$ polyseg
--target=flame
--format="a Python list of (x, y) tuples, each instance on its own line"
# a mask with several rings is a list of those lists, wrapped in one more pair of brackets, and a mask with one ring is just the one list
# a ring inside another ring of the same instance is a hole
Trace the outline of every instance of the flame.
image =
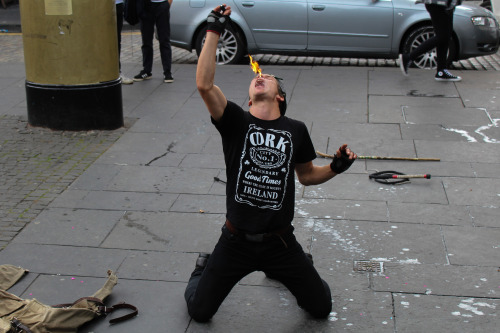
[(261, 70), (259, 65), (257, 61), (254, 61), (251, 55), (250, 54), (248, 55), (250, 59), (250, 64), (254, 73), (259, 74), (257, 75), (262, 76), (262, 70)]

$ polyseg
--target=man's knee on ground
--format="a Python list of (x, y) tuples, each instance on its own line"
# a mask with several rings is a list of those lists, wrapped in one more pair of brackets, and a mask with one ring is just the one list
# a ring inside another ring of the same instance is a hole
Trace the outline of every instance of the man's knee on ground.
[(191, 317), (197, 322), (202, 323), (208, 322), (213, 317), (213, 313), (208, 313), (208, 312), (201, 309), (195, 308), (191, 306), (188, 306), (188, 312)]
[(324, 319), (328, 317), (332, 310), (332, 303), (330, 299), (329, 301), (325, 301), (320, 304), (318, 303), (312, 308), (308, 310), (309, 314), (313, 317), (317, 319)]

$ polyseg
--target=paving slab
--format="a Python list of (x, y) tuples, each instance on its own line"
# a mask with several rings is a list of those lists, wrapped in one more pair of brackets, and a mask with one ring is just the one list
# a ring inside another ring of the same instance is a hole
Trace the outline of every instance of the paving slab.
[(85, 170), (85, 172), (75, 181), (69, 186), (69, 189), (76, 190), (105, 190), (114, 177), (120, 172), (122, 166), (118, 165), (93, 164)]
[(414, 295), (394, 294), (394, 302), (396, 321), (396, 328), (398, 332), (421, 332), (422, 322), (422, 318), (425, 318), (425, 326), (430, 327), (435, 331), (444, 332), (493, 332), (497, 330), (498, 317), (496, 309), (499, 303), (498, 300), (491, 299), (459, 298), (452, 296)]
[(94, 210), (136, 211), (168, 211), (178, 197), (178, 194), (162, 193), (141, 193), (126, 191), (128, 192), (102, 191), (67, 190), (50, 204), (49, 207), (54, 208), (64, 208)]
[(187, 282), (194, 268), (198, 253), (169, 252), (145, 251), (140, 251), (130, 251), (128, 255), (120, 266), (116, 273), (121, 278), (129, 280), (161, 281), (172, 282)]
[(314, 219), (318, 218), (329, 219), (353, 220), (362, 221), (388, 221), (388, 209), (386, 201), (341, 200), (343, 199), (297, 199), (295, 206), (295, 216), (310, 219)]
[(199, 213), (201, 212), (209, 214), (226, 214), (226, 197), (221, 195), (200, 195), (184, 194), (180, 194), (168, 211), (174, 212), (195, 213)]
[(458, 205), (476, 205), (480, 206), (489, 205), (498, 205), (500, 196), (500, 179), (476, 178), (458, 178), (452, 177), (450, 178), (443, 178), (443, 184), (446, 190), (446, 193), (450, 203)]
[(469, 297), (496, 298), (500, 295), (500, 289), (497, 268), (493, 267), (453, 265), (417, 264), (399, 264), (388, 261), (383, 263), (384, 273), (374, 273), (371, 279), (373, 290), (411, 294)]
[[(202, 166), (205, 168), (225, 169), (224, 154), (209, 153), (205, 153), (205, 149), (208, 146), (205, 146), (203, 154), (187, 154), (178, 167), (185, 168), (194, 168)], [(156, 165), (156, 160), (154, 164)]]
[(305, 189), (304, 194), (304, 198), (312, 199), (315, 198), (325, 198), (332, 199), (337, 198), (355, 200), (379, 200), (401, 202), (419, 202), (424, 203), (447, 204), (448, 200), (441, 181), (425, 182), (412, 182), (408, 184), (390, 185), (377, 183), (364, 177), (360, 178), (358, 175), (346, 174), (320, 186), (310, 186)]
[(474, 144), (463, 142), (447, 142), (437, 141), (415, 140), (415, 146), (420, 156), (426, 156), (439, 158), (443, 161), (471, 162), (492, 163), (499, 163), (500, 159), (500, 155), (498, 154), (499, 146), (495, 144), (484, 144), (474, 143)]
[(500, 91), (498, 88), (500, 84), (500, 78), (494, 73), (483, 73), (484, 75), (474, 72), (465, 71), (460, 74), (463, 78), (463, 80), (456, 84), (458, 90), (464, 102), (464, 105), (468, 107), (482, 107), (491, 110), (498, 110), (500, 106)]
[(88, 276), (100, 277), (109, 269), (116, 271), (120, 265), (128, 255), (127, 250), (108, 249), (87, 247), (77, 247), (54, 245), (49, 245), (18, 243), (12, 243), (0, 252), (0, 262), (20, 266), (34, 273)]
[(491, 227), (500, 228), (500, 221), (497, 216), (498, 210), (498, 205), (491, 206), (473, 206), (469, 207), (471, 217), (474, 225), (479, 226)]
[[(325, 123), (332, 125), (342, 123), (365, 123), (367, 120), (367, 101), (351, 102), (315, 100), (313, 106), (309, 99), (293, 99), (287, 106), (287, 115), (295, 119), (305, 122), (311, 121), (311, 113), (314, 112), (314, 123)], [(310, 109), (314, 106), (314, 110)]]
[(106, 154), (102, 155), (94, 164), (110, 164), (120, 166), (142, 166), (149, 165), (178, 167), (187, 154), (170, 152), (159, 149), (155, 151), (127, 151), (126, 148), (122, 147), (115, 148), (111, 147)]
[(154, 192), (177, 193), (206, 194), (208, 193), (213, 182), (214, 177), (218, 175), (217, 169), (189, 168), (164, 167), (148, 166), (122, 166), (120, 170), (111, 181), (102, 188), (106, 190), (125, 191), (132, 189), (138, 192)]
[(483, 142), (485, 139), (490, 141), (493, 140), (497, 140), (496, 128), (487, 126), (468, 126), (460, 125), (444, 126), (440, 124), (427, 124), (423, 125), (413, 124), (402, 124), (401, 127), (402, 138), (406, 140), (410, 139), (415, 140), (442, 141), (474, 142)]
[[(334, 105), (335, 103), (350, 102), (366, 102), (367, 87), (364, 83), (364, 80), (353, 80), (352, 77), (355, 76), (367, 78), (370, 68), (359, 68), (351, 69), (341, 68), (332, 76), (324, 75), (321, 68), (313, 68), (309, 70), (301, 70), (298, 82), (294, 85), (293, 94), (293, 99), (314, 101), (314, 104), (319, 102), (319, 105), (326, 104)], [(332, 80), (343, 83), (341, 84), (332, 85)]]
[(124, 211), (92, 210), (68, 209), (55, 208), (44, 210), (33, 222), (29, 224), (21, 234), (12, 241), (15, 243), (44, 244), (97, 247), (103, 242), (105, 238), (111, 231), (117, 222), (122, 218)]
[[(313, 246), (315, 257), (324, 259), (328, 258), (338, 260), (389, 260), (398, 262), (439, 263), (446, 263), (446, 252), (439, 226), (400, 224), (395, 224), (384, 222), (342, 221), (316, 219), (313, 224), (314, 230), (314, 241)], [(403, 235), (412, 235), (411, 240)]]
[(199, 153), (209, 137), (208, 135), (197, 135), (189, 136), (189, 140), (186, 140), (187, 133), (177, 133), (173, 134), (169, 133), (147, 133), (127, 132), (118, 140), (113, 148), (113, 151), (119, 151), (120, 149), (126, 151), (150, 151), (160, 153), (165, 153), (170, 151), (178, 153)]
[(325, 121), (321, 122), (314, 122), (312, 128), (311, 135), (315, 138), (321, 136), (328, 137), (333, 144), (337, 142), (355, 142), (361, 137), (367, 137), (374, 141), (380, 141), (385, 140), (389, 141), (394, 140), (401, 140), (401, 132), (398, 124), (379, 124), (375, 125), (371, 124), (347, 124), (343, 123), (337, 124)]
[[(183, 213), (163, 212), (164, 213), (152, 212), (127, 212), (103, 242), (102, 247), (117, 249), (134, 249), (164, 251), (195, 252), (211, 252), (221, 234), (220, 230), (225, 220), (224, 214)], [(187, 265), (192, 268), (192, 263)]]
[(389, 222), (394, 223), (411, 223), (424, 224), (447, 225), (451, 225), (472, 226), (472, 221), (469, 210), (466, 206), (457, 205), (437, 204), (413, 203), (407, 203), (391, 202), (393, 201), (387, 203), (388, 209)]
[(448, 252), (448, 256), (451, 264), (474, 266), (483, 266), (498, 267), (498, 257), (500, 250), (500, 228), (481, 228), (461, 227), (443, 226), (443, 236)]

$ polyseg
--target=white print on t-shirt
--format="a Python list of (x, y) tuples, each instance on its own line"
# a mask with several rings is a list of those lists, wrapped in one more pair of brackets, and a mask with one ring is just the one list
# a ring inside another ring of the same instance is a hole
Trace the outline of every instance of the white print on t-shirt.
[(263, 129), (254, 124), (250, 124), (249, 129), (246, 135), (239, 168), (235, 198), (237, 202), (244, 203), (261, 208), (279, 210), (282, 206), (287, 184), (287, 180), (290, 170), (290, 162), (292, 157), (293, 147), (290, 132), (272, 129)]

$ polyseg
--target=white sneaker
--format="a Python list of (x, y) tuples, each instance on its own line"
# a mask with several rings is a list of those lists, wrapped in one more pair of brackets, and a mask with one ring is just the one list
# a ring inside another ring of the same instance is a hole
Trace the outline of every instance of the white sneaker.
[(120, 76), (122, 83), (123, 84), (130, 85), (128, 84), (133, 84), (134, 81), (133, 80), (129, 78), (124, 76)]

